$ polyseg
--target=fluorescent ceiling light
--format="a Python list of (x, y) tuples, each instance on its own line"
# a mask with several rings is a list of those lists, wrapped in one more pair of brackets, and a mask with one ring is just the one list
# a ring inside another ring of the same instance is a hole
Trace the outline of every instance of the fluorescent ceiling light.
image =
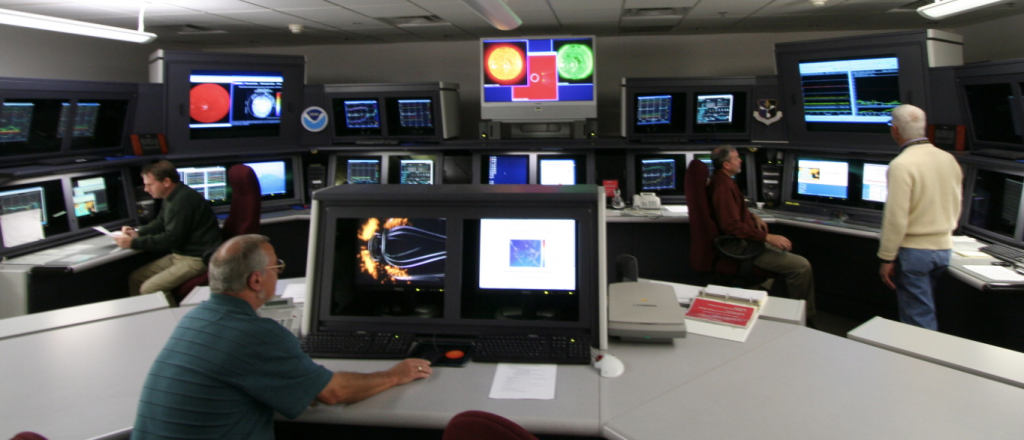
[(521, 25), (523, 21), (501, 0), (461, 0), (461, 2), (470, 8), (497, 29), (506, 31), (515, 29)]
[(156, 38), (156, 34), (140, 31), (65, 19), (10, 10), (0, 9), (0, 24), (16, 26), (102, 38), (138, 43), (142, 44), (151, 42)]
[(918, 8), (917, 12), (922, 16), (929, 19), (941, 19), (961, 14), (969, 11), (1003, 2), (1008, 0), (938, 0), (935, 3)]

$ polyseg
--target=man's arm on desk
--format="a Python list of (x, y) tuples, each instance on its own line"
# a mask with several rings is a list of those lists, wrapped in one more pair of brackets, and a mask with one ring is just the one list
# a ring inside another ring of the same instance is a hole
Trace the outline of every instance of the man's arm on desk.
[(329, 383), (317, 397), (319, 401), (328, 404), (359, 402), (395, 386), (402, 385), (418, 379), (422, 379), (430, 376), (432, 372), (429, 361), (421, 359), (406, 359), (386, 371), (367, 373), (335, 372)]

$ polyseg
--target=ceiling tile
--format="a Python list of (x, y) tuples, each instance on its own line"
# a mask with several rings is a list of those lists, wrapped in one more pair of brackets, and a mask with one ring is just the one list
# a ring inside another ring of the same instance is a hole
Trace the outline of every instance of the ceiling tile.
[[(132, 15), (137, 17), (140, 10), (140, 5), (144, 2), (136, 1), (112, 0), (79, 0), (79, 3), (87, 4), (108, 10), (120, 12), (126, 14)], [(175, 14), (192, 13), (193, 11), (176, 6), (159, 3), (146, 4), (145, 16), (170, 15)]]
[(33, 5), (54, 4), (67, 3), (67, 0), (0, 0), (0, 8), (4, 8), (9, 9), (14, 6)]
[(246, 2), (267, 8), (276, 9), (314, 8), (336, 7), (334, 4), (321, 0), (245, 0)]
[(518, 14), (524, 12), (530, 12), (551, 11), (551, 7), (546, 0), (507, 0), (506, 3), (509, 7), (511, 9)]
[(621, 10), (622, 6), (622, 0), (552, 0), (549, 3), (553, 9), (557, 12), (565, 10), (594, 9), (617, 9)]
[(442, 17), (443, 14), (471, 14), (476, 15), (472, 9), (461, 3), (439, 3), (437, 4), (427, 4), (419, 6), (421, 9)]
[(431, 14), (428, 11), (413, 4), (406, 3), (402, 5), (368, 6), (353, 6), (348, 8), (352, 10), (371, 17), (377, 17), (381, 18), (390, 17), (404, 17), (428, 15)]
[[(740, 18), (745, 17), (757, 11), (775, 0), (745, 0), (741, 1), (703, 1), (699, 3), (687, 14), (686, 18), (720, 18), (725, 11), (725, 18)], [(795, 2), (800, 3), (804, 0), (778, 0), (786, 3)]]
[(212, 14), (198, 13), (186, 14), (162, 16), (149, 18), (146, 19), (147, 26), (151, 25), (164, 26), (170, 26), (190, 24), (204, 26), (229, 23), (233, 24), (237, 24), (242, 22), (226, 17)]
[(137, 10), (135, 14), (129, 14), (101, 8), (90, 5), (78, 4), (63, 4), (59, 5), (42, 5), (14, 6), (7, 9), (30, 13), (75, 20), (88, 20), (92, 18), (109, 17), (137, 16)]
[(214, 13), (239, 12), (246, 11), (263, 10), (267, 8), (237, 0), (160, 0), (167, 4), (193, 10)]
[(688, 34), (707, 34), (720, 32), (741, 21), (741, 18), (694, 18), (686, 17), (673, 29), (672, 33), (675, 34), (683, 33)]
[(561, 23), (598, 22), (604, 22), (604, 24), (617, 24), (622, 12), (620, 9), (590, 9), (588, 10), (562, 10), (556, 11), (556, 16)]
[(359, 7), (368, 6), (401, 5), (407, 5), (412, 3), (406, 0), (326, 0), (330, 2), (346, 8), (355, 6)]
[(391, 26), (371, 18), (339, 7), (332, 7), (330, 8), (306, 9), (294, 9), (280, 10), (280, 12), (318, 22), (342, 29), (358, 29), (370, 27), (389, 27)]
[(698, 0), (625, 0), (624, 8), (627, 9), (650, 8), (671, 8), (692, 7), (698, 3)]

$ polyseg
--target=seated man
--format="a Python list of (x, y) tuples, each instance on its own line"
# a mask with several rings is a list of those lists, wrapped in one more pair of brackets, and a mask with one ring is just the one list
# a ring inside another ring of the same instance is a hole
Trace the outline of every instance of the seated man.
[(157, 217), (151, 222), (136, 231), (127, 225), (122, 229), (123, 235), (116, 237), (115, 241), (121, 248), (161, 252), (169, 252), (169, 254), (138, 269), (129, 276), (129, 292), (132, 296), (163, 291), (167, 296), (170, 304), (177, 304), (170, 291), (183, 283), (207, 271), (201, 257), (204, 253), (217, 247), (222, 241), (221, 232), (211, 207), (201, 194), (181, 182), (177, 170), (169, 161), (162, 160), (143, 167), (142, 174), (145, 191), (155, 199), (163, 199), (163, 205)]
[[(732, 235), (744, 240), (750, 240), (765, 243), (765, 251), (753, 260), (753, 265), (765, 270), (785, 275), (791, 298), (805, 300), (807, 320), (811, 322), (816, 312), (812, 269), (806, 258), (789, 252), (792, 248), (791, 242), (783, 236), (768, 233), (767, 223), (747, 209), (741, 192), (733, 177), (741, 171), (742, 160), (734, 147), (726, 145), (715, 148), (712, 154), (712, 161), (715, 171), (710, 179), (708, 197), (713, 217), (722, 235)], [(736, 247), (744, 247), (746, 243), (737, 243)], [(738, 248), (732, 251), (739, 253), (742, 249)]]
[(300, 349), (299, 342), (289, 331), (273, 320), (257, 316), (254, 311), (274, 296), (278, 274), (284, 267), (266, 237), (258, 235), (243, 235), (232, 238), (219, 247), (210, 262), (210, 299), (202, 303), (182, 319), (152, 366), (142, 391), (132, 435), (133, 439), (162, 438), (218, 438), (273, 439), (273, 416), (275, 411), (294, 419), (315, 399), (328, 404), (357, 402), (395, 386), (428, 377), (432, 372), (428, 361), (420, 359), (406, 359), (388, 370), (369, 374), (332, 372), (317, 364)]

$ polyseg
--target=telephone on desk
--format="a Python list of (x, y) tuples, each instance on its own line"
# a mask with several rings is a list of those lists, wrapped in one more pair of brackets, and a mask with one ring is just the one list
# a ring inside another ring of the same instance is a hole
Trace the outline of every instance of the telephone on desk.
[(633, 208), (642, 209), (661, 210), (661, 203), (659, 198), (653, 193), (646, 193), (642, 192), (639, 194), (634, 195), (633, 202)]

